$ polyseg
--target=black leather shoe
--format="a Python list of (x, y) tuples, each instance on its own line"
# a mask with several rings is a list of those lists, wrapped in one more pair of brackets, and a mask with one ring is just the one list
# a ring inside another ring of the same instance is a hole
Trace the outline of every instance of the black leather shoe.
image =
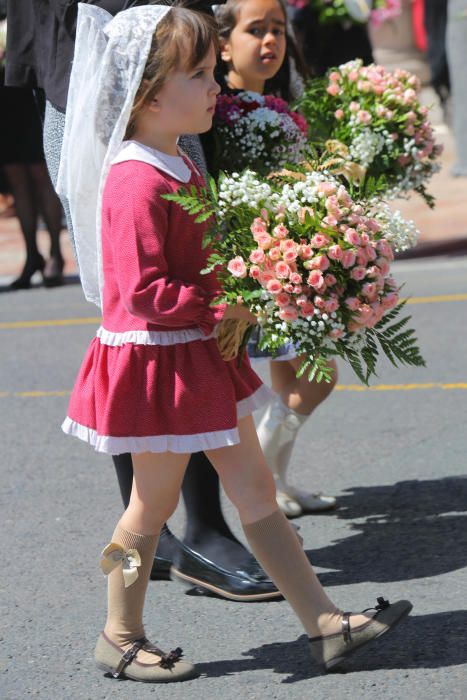
[(171, 561), (165, 558), (156, 555), (154, 558), (153, 564), (150, 576), (150, 580), (164, 580), (169, 581), (171, 580), (170, 571), (172, 565)]
[(230, 570), (224, 569), (182, 543), (170, 570), (172, 580), (182, 584), (190, 595), (212, 595), (240, 602), (261, 601), (281, 598), (282, 595), (260, 567), (255, 560), (243, 570)]

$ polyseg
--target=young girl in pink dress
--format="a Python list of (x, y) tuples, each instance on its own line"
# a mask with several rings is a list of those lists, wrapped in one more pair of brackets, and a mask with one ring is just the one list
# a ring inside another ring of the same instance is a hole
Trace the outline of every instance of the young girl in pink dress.
[(236, 507), (251, 549), (294, 609), (309, 636), (312, 657), (327, 669), (387, 630), (409, 612), (411, 605), (404, 600), (392, 605), (381, 598), (374, 615), (342, 613), (326, 595), (304, 553), (294, 531), (276, 504), (274, 481), (261, 452), (251, 414), (268, 393), (248, 363), (223, 362), (215, 340), (216, 325), (225, 318), (256, 320), (243, 306), (212, 305), (220, 291), (215, 275), (200, 275), (208, 253), (201, 245), (205, 227), (163, 197), (183, 185), (202, 187), (202, 178), (176, 145), (180, 134), (205, 132), (210, 127), (219, 88), (214, 79), (217, 39), (214, 25), (204, 16), (179, 8), (144, 6), (122, 12), (114, 19), (95, 7), (81, 5), (58, 189), (69, 197), (84, 288), (89, 299), (102, 300), (103, 323), (87, 352), (73, 391), (63, 431), (90, 443), (99, 452), (131, 451), (135, 476), (130, 502), (102, 554), (101, 567), (108, 576), (108, 616), (95, 650), (96, 663), (102, 670), (140, 681), (161, 683), (196, 677), (196, 667), (182, 660), (180, 647), (166, 653), (146, 640), (142, 619), (145, 594), (160, 528), (175, 510), (187, 461), (193, 451), (204, 450), (219, 474), (226, 493)]

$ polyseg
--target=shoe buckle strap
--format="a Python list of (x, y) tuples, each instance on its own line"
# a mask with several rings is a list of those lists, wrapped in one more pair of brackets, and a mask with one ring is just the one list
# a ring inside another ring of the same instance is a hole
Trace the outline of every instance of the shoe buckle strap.
[(119, 678), (124, 669), (131, 663), (138, 653), (143, 647), (147, 641), (144, 637), (143, 639), (136, 640), (132, 646), (127, 650), (123, 654), (117, 667), (112, 674), (113, 678)]
[(350, 612), (344, 612), (342, 616), (341, 629), (345, 644), (350, 644), (352, 641), (350, 622)]

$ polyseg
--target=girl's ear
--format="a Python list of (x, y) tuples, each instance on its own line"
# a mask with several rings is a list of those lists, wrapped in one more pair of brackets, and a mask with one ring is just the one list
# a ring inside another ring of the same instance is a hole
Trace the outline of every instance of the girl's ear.
[(231, 51), (230, 44), (226, 41), (222, 41), (221, 39), (220, 46), (220, 54), (221, 60), (227, 63), (231, 62)]
[(157, 97), (155, 97), (148, 103), (147, 107), (148, 111), (152, 112), (153, 113), (159, 113), (161, 108), (160, 105), (159, 101)]

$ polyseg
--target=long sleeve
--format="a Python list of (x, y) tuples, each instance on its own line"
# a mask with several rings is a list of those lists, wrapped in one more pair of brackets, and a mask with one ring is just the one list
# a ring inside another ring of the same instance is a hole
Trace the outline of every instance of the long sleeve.
[[(166, 257), (167, 238), (169, 234), (170, 217), (169, 208), (175, 206), (160, 197), (169, 191), (166, 184), (155, 176), (149, 177), (115, 178), (111, 188), (112, 206), (110, 210), (109, 233), (113, 259), (113, 265), (122, 302), (129, 313), (148, 322), (173, 328), (199, 326), (205, 335), (209, 335), (222, 317), (225, 310), (225, 305), (210, 307), (214, 295), (198, 284), (186, 282), (175, 277)], [(186, 250), (182, 242), (176, 254), (185, 257), (174, 267), (187, 269), (191, 265), (192, 276), (197, 276), (200, 268), (196, 269), (196, 252)], [(198, 256), (201, 268), (202, 264), (201, 242)], [(177, 236), (177, 230), (170, 230), (170, 236)], [(187, 256), (194, 258), (192, 265)]]

